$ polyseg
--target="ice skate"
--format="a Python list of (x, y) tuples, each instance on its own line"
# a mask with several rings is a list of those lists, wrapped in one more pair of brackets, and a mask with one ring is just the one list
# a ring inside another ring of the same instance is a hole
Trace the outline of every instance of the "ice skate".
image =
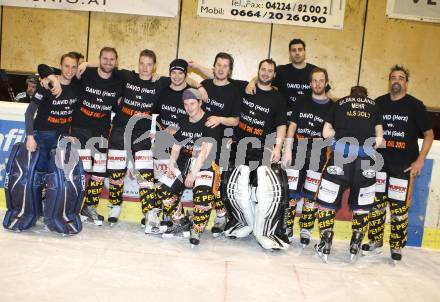
[(154, 208), (148, 212), (145, 216), (145, 234), (160, 234), (164, 233), (167, 229), (167, 226), (161, 224), (160, 217), (159, 219), (160, 212), (161, 210), (157, 208)]
[(315, 244), (315, 250), (317, 254), (321, 259), (324, 263), (328, 263), (328, 255), (330, 254), (334, 232), (331, 230), (324, 230), (322, 233), (322, 237), (320, 242), (319, 244)]
[(362, 245), (362, 254), (363, 256), (374, 255), (382, 253), (383, 241), (376, 241), (370, 240), (369, 242)]
[(162, 238), (171, 238), (178, 237), (189, 238), (190, 236), (190, 232), (191, 224), (188, 218), (184, 216), (179, 222), (173, 223), (169, 226), (167, 226), (167, 230), (162, 234)]
[(221, 217), (216, 216), (213, 227), (212, 227), (211, 231), (214, 238), (216, 238), (222, 235), (225, 229), (226, 223), (226, 215), (225, 215)]
[(293, 228), (291, 227), (287, 227), (285, 233), (287, 239), (290, 244), (292, 244), (294, 240), (293, 233)]
[(193, 248), (198, 245), (200, 244), (200, 233), (197, 232), (192, 229), (190, 231), (190, 240), (191, 248)]
[(358, 230), (354, 230), (353, 233), (350, 243), (350, 250), (349, 248), (350, 254), (350, 262), (354, 262), (357, 260), (361, 246), (362, 240), (364, 236), (364, 234), (363, 232)]
[(308, 229), (301, 229), (300, 232), (300, 242), (302, 245), (303, 250), (306, 247), (310, 244), (311, 231)]
[(115, 205), (109, 204), (110, 211), (109, 214), (108, 221), (110, 224), (110, 226), (114, 226), (118, 221), (119, 217), (121, 213), (122, 207), (121, 205)]
[(84, 205), (80, 213), (80, 217), (82, 222), (91, 222), (98, 226), (102, 226), (104, 218), (103, 216), (98, 214), (96, 208), (97, 207)]
[(394, 265), (397, 265), (398, 262), (401, 261), (402, 257), (402, 253), (400, 248), (396, 249), (391, 248), (390, 250), (391, 254), (391, 258), (393, 262)]

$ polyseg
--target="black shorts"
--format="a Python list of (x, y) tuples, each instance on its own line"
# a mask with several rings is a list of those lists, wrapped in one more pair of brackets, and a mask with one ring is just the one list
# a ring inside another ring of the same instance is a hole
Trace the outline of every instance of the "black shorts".
[[(304, 165), (297, 170), (293, 168), (294, 169), (286, 169), (288, 179), (289, 191), (289, 198), (294, 199), (299, 199), (303, 197), (305, 198), (314, 199), (319, 187), (321, 180), (323, 170), (326, 164), (330, 157), (331, 152), (323, 152), (320, 157), (317, 169), (311, 165), (311, 157), (310, 153), (307, 154), (305, 160)], [(295, 154), (293, 154), (292, 158), (295, 158)]]
[(106, 130), (91, 128), (87, 128), (73, 127), (72, 125), (70, 135), (78, 139), (81, 145), (79, 152), (80, 158), (82, 160), (83, 166), (85, 171), (101, 177), (106, 176), (107, 156), (107, 148), (108, 144), (107, 140), (108, 136), (108, 131)]
[(408, 206), (410, 205), (414, 180), (414, 177), (410, 175), (410, 172), (404, 172), (404, 170), (408, 168), (410, 164), (401, 165), (391, 164), (387, 164), (385, 161), (385, 164), (381, 171), (376, 173), (376, 190), (378, 194), (385, 194), (390, 201), (400, 203), (404, 203)]
[(334, 161), (334, 155), (332, 155), (327, 166), (325, 167), (317, 196), (317, 200), (319, 204), (327, 208), (338, 210), (341, 206), (342, 195), (346, 188), (350, 188), (349, 202), (351, 210), (361, 209), (370, 210), (374, 202), (376, 183), (376, 172), (370, 168), (362, 169), (362, 163), (366, 164), (371, 167), (374, 165), (374, 160), (368, 157), (357, 157), (353, 162), (345, 164), (341, 167), (336, 165)]
[[(133, 131), (130, 139), (127, 143), (127, 147), (129, 146), (131, 149), (133, 154), (138, 151), (145, 150), (150, 150), (152, 146), (150, 137), (148, 137), (138, 141), (136, 141), (142, 137), (146, 132), (137, 131), (139, 132)], [(113, 127), (110, 133), (109, 142), (109, 149), (120, 150), (128, 150), (125, 145), (124, 140), (125, 127)]]

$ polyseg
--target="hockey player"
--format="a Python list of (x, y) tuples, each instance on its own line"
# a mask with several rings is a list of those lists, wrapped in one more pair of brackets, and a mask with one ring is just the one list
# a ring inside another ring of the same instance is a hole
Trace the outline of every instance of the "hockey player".
[[(405, 245), (407, 240), (408, 216), (414, 179), (421, 171), (434, 138), (431, 121), (425, 107), (421, 101), (407, 93), (409, 77), (409, 71), (402, 66), (396, 65), (391, 68), (389, 75), (389, 86), (390, 92), (376, 99), (384, 120), (384, 137), (386, 141), (386, 148), (379, 150), (383, 157), (385, 164), (383, 168), (377, 175), (376, 198), (369, 220), (369, 226), (368, 237), (371, 241), (361, 247), (365, 251), (370, 252), (382, 247), (383, 241), (386, 209), (389, 204), (391, 216), (391, 232), (389, 240), (392, 260), (399, 261), (402, 257), (401, 250)], [(419, 153), (418, 140), (419, 133), (423, 133), (423, 144)]]
[[(205, 111), (210, 115), (205, 125), (212, 128), (219, 127), (224, 134), (227, 127), (234, 127), (238, 125), (241, 105), (240, 92), (236, 84), (231, 82), (230, 78), (233, 70), (234, 59), (229, 53), (220, 52), (215, 56), (213, 67), (213, 79), (205, 80), (201, 83), (206, 90), (209, 97), (204, 107)], [(221, 190), (218, 190), (215, 200), (216, 219), (211, 230), (214, 237), (216, 237), (223, 233), (226, 223), (226, 209), (224, 203), (220, 194)], [(217, 148), (218, 155), (222, 151), (220, 142)], [(226, 182), (221, 182), (221, 187)]]
[[(82, 208), (81, 213), (84, 219), (92, 221), (96, 225), (102, 225), (103, 216), (98, 214), (96, 208), (98, 205), (106, 174), (107, 154), (107, 144), (106, 140), (109, 133), (111, 117), (111, 112), (116, 110), (117, 103), (120, 97), (122, 89), (122, 81), (113, 72), (117, 64), (118, 55), (116, 49), (109, 47), (105, 47), (101, 49), (99, 57), (99, 67), (95, 68), (88, 68), (82, 75), (80, 80), (81, 90), (80, 88), (81, 98), (73, 114), (73, 118), (71, 128), (71, 136), (76, 137), (81, 144), (80, 156), (83, 162), (84, 168), (91, 176), (88, 182), (84, 204)], [(53, 93), (56, 94), (62, 91), (58, 81), (53, 74), (54, 71), (49, 67), (45, 65), (40, 65), (38, 69), (41, 77), (48, 77), (53, 83)], [(92, 147), (94, 150), (92, 154)]]
[(283, 163), (286, 167), (291, 165), (294, 167), (286, 169), (289, 183), (289, 206), (287, 235), (292, 242), (294, 220), (298, 201), (303, 197), (303, 204), (301, 217), (299, 221), (300, 227), (300, 242), (305, 246), (309, 244), (311, 232), (313, 228), (316, 216), (317, 209), (317, 205), (315, 201), (315, 196), (320, 183), (322, 170), (330, 154), (328, 148), (323, 148), (318, 152), (312, 153), (313, 142), (322, 138), (322, 131), (324, 124), (324, 120), (332, 105), (332, 101), (326, 95), (325, 88), (328, 83), (328, 75), (326, 70), (321, 68), (314, 68), (310, 74), (310, 84), (312, 88), (312, 94), (308, 96), (299, 97), (294, 104), (287, 134), (287, 138), (283, 155)]
[[(276, 63), (269, 58), (260, 62), (258, 68), (258, 81), (255, 95), (245, 94), (242, 98), (242, 102), (239, 125), (234, 132), (234, 139), (237, 143), (235, 166), (229, 178), (226, 186), (227, 196), (231, 205), (230, 219), (225, 230), (225, 236), (235, 238), (245, 237), (253, 232), (259, 244), (266, 249), (288, 249), (287, 239), (283, 238), (284, 227), (283, 223), (284, 213), (287, 206), (287, 179), (279, 165), (273, 165), (281, 159), (281, 151), (286, 130), (286, 106), (282, 95), (270, 86), (275, 75)], [(263, 159), (265, 148), (272, 150), (270, 158)], [(275, 141), (269, 138), (275, 133)], [(261, 166), (255, 171), (255, 164)]]
[[(26, 147), (29, 152), (35, 152), (38, 146), (40, 155), (36, 167), (36, 172), (39, 176), (39, 182), (43, 183), (43, 178), (48, 170), (50, 157), (50, 151), (56, 148), (60, 137), (68, 134), (74, 108), (78, 100), (79, 88), (72, 80), (75, 76), (78, 65), (76, 57), (70, 54), (65, 54), (61, 57), (60, 64), (61, 75), (55, 77), (60, 83), (63, 89), (59, 96), (55, 96), (48, 90), (38, 85), (25, 114), (25, 124), (27, 137), (26, 142)], [(34, 119), (35, 111), (37, 113)], [(41, 192), (39, 197), (41, 198)]]
[(350, 244), (350, 253), (352, 258), (357, 255), (363, 238), (368, 226), (368, 215), (374, 201), (376, 168), (374, 164), (377, 159), (374, 147), (383, 145), (383, 137), (382, 118), (375, 102), (367, 97), (366, 88), (358, 86), (354, 86), (350, 95), (341, 99), (334, 104), (326, 118), (323, 133), (324, 138), (334, 137), (335, 141), (332, 146), (333, 153), (323, 173), (317, 197), (319, 205), (318, 217), (321, 240), (315, 247), (318, 253), (326, 260), (331, 248), (333, 236), (333, 229), (336, 212), (340, 207), (343, 192), (347, 187), (351, 188), (349, 199), (350, 206), (353, 211), (352, 224), (353, 233)]
[[(123, 197), (124, 178), (126, 174), (128, 162), (132, 163), (138, 172), (137, 179), (139, 183), (139, 193), (141, 204), (143, 209), (155, 200), (154, 187), (152, 144), (150, 136), (142, 140), (142, 135), (152, 128), (152, 115), (157, 112), (158, 100), (161, 93), (170, 83), (169, 78), (161, 77), (156, 81), (152, 79), (156, 68), (156, 55), (152, 50), (146, 49), (140, 52), (138, 64), (138, 73), (123, 69), (113, 71), (123, 81), (123, 90), (121, 103), (117, 110), (112, 122), (112, 127), (109, 138), (109, 145), (107, 165), (109, 176), (109, 194), (110, 210), (108, 220), (111, 225), (117, 222), (121, 212)], [(86, 62), (80, 65), (80, 73), (84, 72), (89, 64)]]
[[(27, 138), (26, 143), (26, 147), (30, 152), (34, 152), (38, 146), (40, 152), (40, 160), (37, 166), (37, 171), (46, 171), (48, 166), (50, 150), (57, 147), (57, 143), (59, 135), (68, 135), (74, 107), (78, 99), (79, 87), (72, 80), (76, 74), (78, 63), (76, 57), (70, 54), (65, 54), (61, 57), (60, 64), (60, 68), (61, 74), (56, 77), (63, 89), (59, 96), (54, 96), (51, 92), (39, 85), (38, 85), (25, 114), (25, 121)], [(34, 119), (35, 112), (38, 113)]]
[[(310, 97), (312, 90), (310, 82), (310, 74), (313, 69), (317, 67), (313, 64), (306, 62), (306, 43), (301, 39), (295, 38), (290, 41), (288, 46), (291, 63), (277, 66), (276, 75), (272, 85), (278, 88), (285, 98), (288, 113), (287, 111), (288, 118), (291, 115), (293, 106), (298, 99), (302, 97)], [(255, 93), (255, 81), (251, 81), (246, 90), (247, 93)], [(326, 85), (326, 90), (327, 92), (330, 88), (329, 84)]]
[(173, 225), (169, 227), (163, 237), (173, 236), (179, 233), (189, 231), (190, 225), (188, 220), (183, 214), (182, 207), (179, 201), (184, 188), (192, 188), (193, 192), (194, 213), (190, 239), (191, 245), (198, 245), (200, 241), (200, 235), (204, 230), (208, 222), (213, 202), (219, 183), (218, 157), (216, 153), (216, 143), (220, 141), (223, 134), (220, 127), (213, 128), (206, 126), (209, 116), (202, 108), (201, 94), (196, 90), (191, 88), (184, 91), (182, 97), (185, 110), (188, 116), (180, 121), (179, 128), (175, 134), (175, 139), (179, 142), (172, 147), (170, 159), (166, 175), (159, 180), (163, 183), (157, 191), (164, 197), (162, 201), (164, 210), (173, 203), (178, 203), (177, 211), (172, 214)]

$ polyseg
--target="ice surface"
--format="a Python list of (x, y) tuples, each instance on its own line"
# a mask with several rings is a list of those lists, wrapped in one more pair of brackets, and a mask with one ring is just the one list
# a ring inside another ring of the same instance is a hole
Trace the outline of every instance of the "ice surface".
[[(327, 265), (323, 263), (313, 252), (314, 239), (304, 251), (297, 242), (287, 252), (265, 251), (251, 237), (239, 240), (227, 239), (223, 237), (215, 239), (206, 231), (199, 246), (192, 250), (187, 239), (165, 239), (152, 235), (145, 235), (140, 225), (123, 222), (111, 228), (106, 222), (102, 227), (86, 224), (81, 234), (71, 237), (63, 237), (45, 230), (41, 222), (31, 230), (19, 234), (0, 229), (0, 301), (165, 301), (308, 301), (440, 301), (438, 289), (440, 282), (440, 252), (413, 248), (405, 248), (402, 261), (396, 267), (390, 263), (388, 246), (381, 255), (361, 257), (353, 264), (349, 263), (348, 242), (336, 241)], [(4, 212), (0, 212), (0, 219), (3, 220)]]

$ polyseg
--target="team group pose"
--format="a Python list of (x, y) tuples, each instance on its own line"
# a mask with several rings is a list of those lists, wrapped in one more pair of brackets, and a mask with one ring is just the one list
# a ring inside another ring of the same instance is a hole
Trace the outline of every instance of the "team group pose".
[[(386, 209), (389, 204), (391, 216), (390, 246), (392, 260), (401, 260), (407, 237), (408, 215), (414, 178), (420, 173), (434, 137), (431, 124), (425, 107), (421, 101), (408, 94), (409, 73), (403, 66), (395, 65), (389, 73), (389, 93), (374, 100), (368, 97), (367, 88), (355, 85), (347, 96), (336, 101), (331, 100), (328, 71), (306, 62), (306, 43), (299, 38), (289, 42), (290, 63), (278, 66), (272, 59), (263, 59), (256, 67), (256, 77), (245, 81), (232, 78), (234, 59), (229, 53), (220, 52), (214, 57), (212, 69), (195, 62), (178, 59), (170, 62), (168, 76), (156, 75), (157, 58), (153, 50), (140, 51), (137, 72), (117, 68), (118, 53), (114, 48), (105, 47), (100, 50), (98, 67), (84, 61), (80, 54), (73, 52), (61, 56), (59, 69), (42, 64), (38, 68), (41, 80), (25, 114), (27, 139), (24, 148), (31, 154), (38, 151), (35, 167), (29, 172), (37, 175), (33, 198), (39, 199), (40, 213), (49, 199), (47, 177), (48, 167), (61, 138), (66, 138), (78, 151), (87, 179), (83, 201), (77, 210), (83, 220), (100, 226), (105, 219), (97, 210), (105, 178), (109, 177), (109, 203), (108, 222), (112, 225), (118, 223), (122, 208), (125, 175), (129, 173), (137, 179), (145, 233), (167, 238), (181, 236), (188, 238), (192, 246), (199, 245), (213, 209), (215, 213), (212, 235), (238, 239), (251, 236), (265, 249), (287, 250), (297, 236), (304, 249), (310, 244), (312, 231), (317, 220), (320, 240), (315, 246), (316, 252), (326, 261), (331, 251), (336, 213), (341, 207), (343, 192), (350, 187), (348, 200), (352, 213), (352, 235), (349, 250), (352, 260), (362, 252), (366, 254), (379, 251), (383, 246)], [(193, 191), (193, 210), (186, 212), (180, 201), (185, 188)], [(187, 76), (190, 67), (207, 78), (200, 83)], [(294, 235), (294, 225), (298, 204), (302, 204), (298, 235)], [(420, 133), (424, 135), (420, 153), (417, 142)], [(362, 245), (363, 238), (368, 237), (368, 243)]]

